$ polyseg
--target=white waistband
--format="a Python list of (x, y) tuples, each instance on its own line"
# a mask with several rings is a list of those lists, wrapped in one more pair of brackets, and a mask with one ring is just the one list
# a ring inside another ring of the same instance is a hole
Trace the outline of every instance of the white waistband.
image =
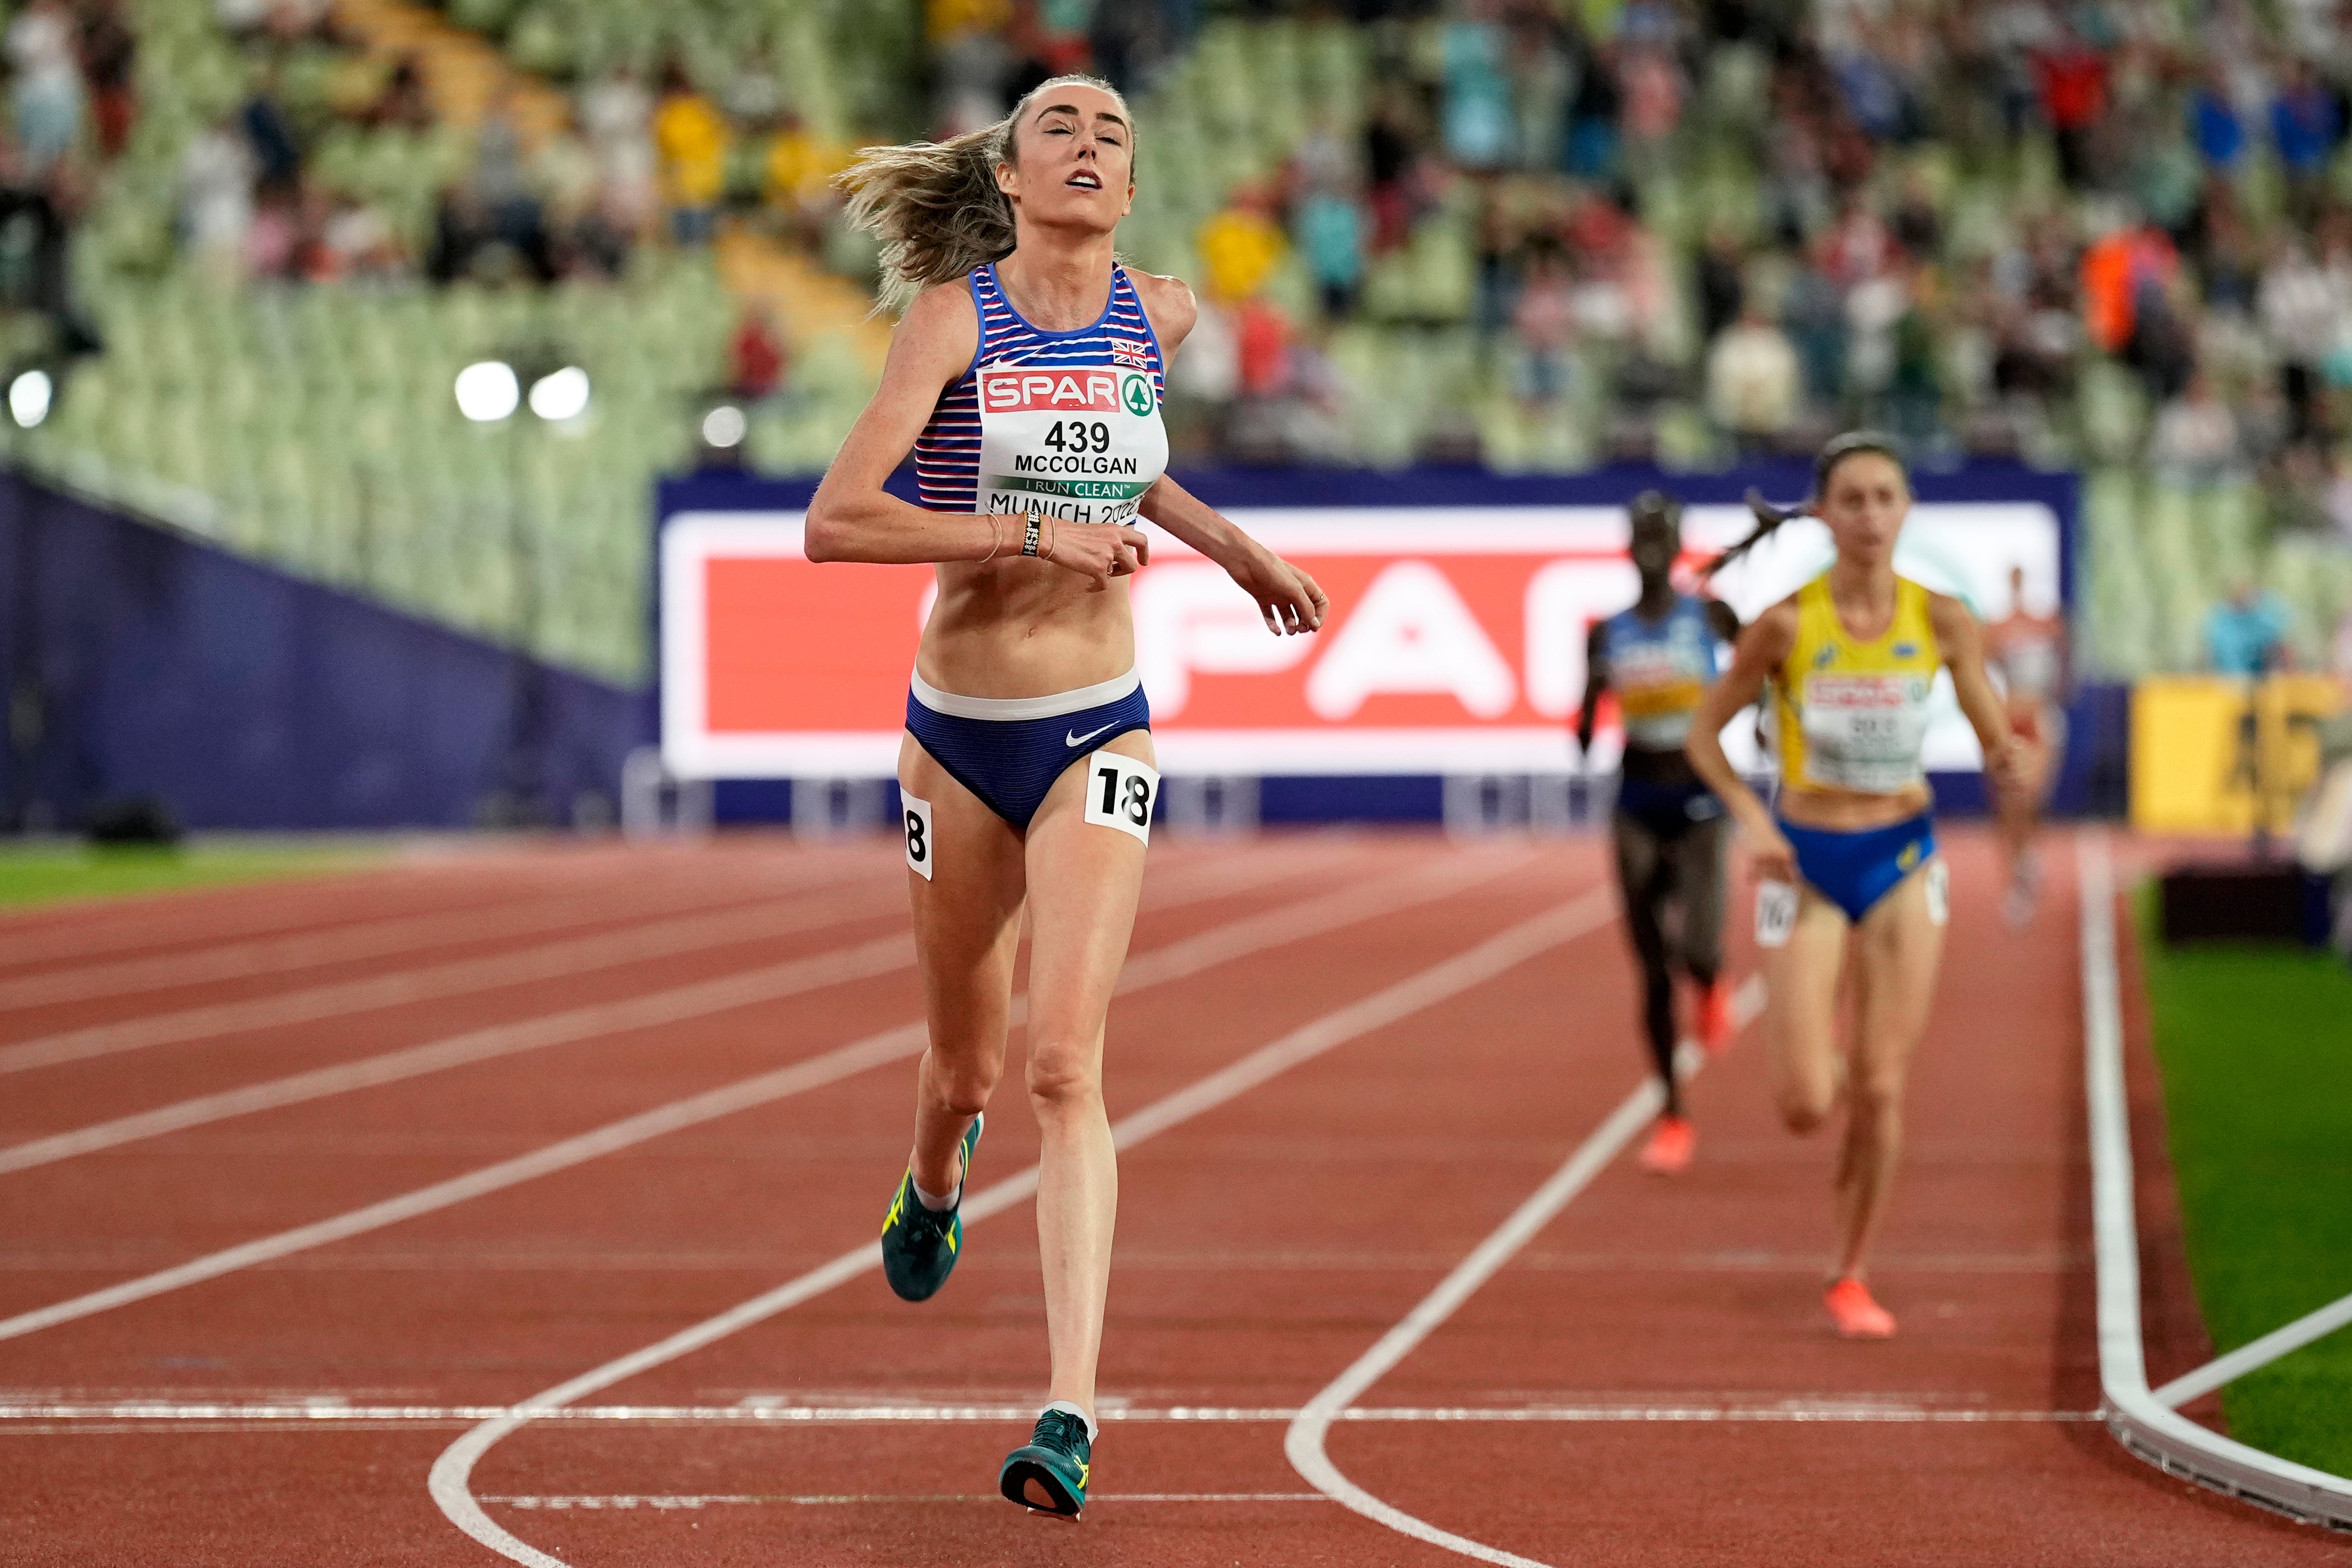
[(911, 675), (912, 695), (924, 706), (942, 715), (979, 720), (1013, 721), (1059, 717), (1121, 700), (1140, 688), (1139, 672), (1132, 667), (1128, 673), (1103, 683), (1056, 694), (1020, 698), (982, 698), (944, 693), (930, 685), (917, 673)]

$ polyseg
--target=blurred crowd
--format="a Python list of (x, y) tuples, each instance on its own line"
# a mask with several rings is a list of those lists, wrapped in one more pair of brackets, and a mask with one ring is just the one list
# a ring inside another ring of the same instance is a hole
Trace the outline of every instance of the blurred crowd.
[(85, 207), (94, 170), (121, 154), (138, 115), (134, 72), (138, 47), (121, 0), (32, 0), (11, 16), (0, 38), (9, 75), (8, 115), (0, 129), (0, 223), (9, 235), (7, 265), (0, 267), (0, 301), (47, 329), (42, 351), (78, 353), (96, 347), (96, 334), (73, 302), (68, 251), (68, 234)]
[[(424, 59), (387, 57), (341, 34), (331, 10), (321, 4), (217, 0), (220, 21), (238, 37), (251, 86), (244, 100), (188, 143), (178, 166), (180, 242), (209, 267), (245, 277), (325, 280), (424, 276), (436, 282), (613, 277), (648, 239), (690, 247), (709, 242), (721, 209), (731, 207), (814, 244), (836, 203), (826, 182), (849, 158), (849, 147), (812, 129), (783, 100), (773, 59), (754, 52), (720, 81), (700, 82), (674, 57), (644, 72), (625, 59), (576, 82), (554, 83), (510, 70), (499, 77), (487, 103), (452, 116)], [(404, 203), (368, 174), (388, 168), (426, 172), (425, 200)]]

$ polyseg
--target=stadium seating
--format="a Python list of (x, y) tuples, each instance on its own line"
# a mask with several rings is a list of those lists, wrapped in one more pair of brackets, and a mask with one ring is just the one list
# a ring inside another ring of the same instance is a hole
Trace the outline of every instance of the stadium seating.
[[(140, 123), (81, 222), (75, 268), (84, 307), (110, 347), (77, 369), (53, 418), (24, 443), (33, 463), (278, 563), (623, 681), (642, 678), (648, 486), (691, 456), (695, 417), (746, 302), (772, 306), (791, 329), (786, 390), (751, 407), (747, 461), (771, 473), (821, 469), (878, 372), (880, 328), (863, 319), (871, 247), (837, 234), (806, 253), (747, 223), (700, 249), (643, 243), (612, 283), (219, 282), (174, 237), (182, 159), (193, 139), (243, 102), (257, 75), (206, 0), (152, 0), (140, 8)], [(1632, 208), (1664, 256), (1657, 318), (1637, 340), (1587, 334), (1564, 353), (1557, 396), (1528, 397), (1525, 354), (1481, 288), (1481, 183), (1441, 180), (1399, 246), (1370, 259), (1355, 312), (1327, 321), (1301, 247), (1292, 246), (1259, 289), (1327, 365), (1312, 456), (1391, 467), (1433, 456), (1537, 474), (1583, 469), (1631, 444), (1671, 465), (1719, 466), (1736, 449), (1701, 406), (1692, 263), (1712, 225), (1756, 222), (1769, 69), (1753, 47), (1715, 51), (1668, 156), (1626, 158)], [(296, 122), (316, 128), (306, 178), (376, 208), (413, 256), (430, 245), (438, 194), (469, 167), (472, 123), (500, 69), (519, 71), (535, 118), (563, 113), (560, 92), (625, 58), (646, 68), (674, 57), (706, 82), (764, 59), (793, 110), (838, 139), (908, 124), (920, 19), (917, 7), (813, 0), (641, 5), (627, 0), (454, 0), (440, 13), (390, 0), (345, 0), (342, 42), (303, 42), (280, 54), (272, 89)], [(2281, 527), (2277, 486), (2241, 471), (2197, 483), (2152, 476), (2141, 461), (2158, 416), (2138, 372), (2084, 347), (2065, 391), (2019, 418), (2017, 446), (2031, 460), (2085, 467), (2083, 643), (2094, 668), (2113, 674), (2196, 666), (2203, 612), (2231, 580), (2260, 579), (2290, 602), (2301, 651), (2315, 658), (2352, 601), (2352, 553), (2329, 533)], [(1434, 23), (1372, 29), (1327, 17), (1218, 16), (1139, 94), (1138, 199), (1121, 242), (1138, 266), (1202, 278), (1194, 236), (1239, 192), (1278, 199), (1288, 163), (1312, 132), (1360, 140), (1384, 71), (1437, 77), (1444, 43)], [(1955, 270), (1989, 251), (2011, 213), (2059, 210), (2068, 199), (2051, 140), (2032, 131), (1988, 154), (1928, 143), (1885, 158), (1878, 188), (1908, 179), (1935, 193)], [(449, 392), (457, 369), (477, 358), (544, 350), (589, 369), (595, 402), (578, 429), (468, 426)], [(432, 54), (439, 120), (421, 128), (350, 118), (402, 51)], [(2254, 156), (2237, 186), (2251, 216), (2279, 213), (2287, 197), (2273, 163)], [(1634, 406), (1622, 394), (1635, 360), (1668, 378)], [(528, 624), (514, 574), (527, 560), (543, 587)], [(1961, 336), (1937, 346), (1949, 363), (1983, 351)], [(757, 189), (745, 141), (730, 180)]]

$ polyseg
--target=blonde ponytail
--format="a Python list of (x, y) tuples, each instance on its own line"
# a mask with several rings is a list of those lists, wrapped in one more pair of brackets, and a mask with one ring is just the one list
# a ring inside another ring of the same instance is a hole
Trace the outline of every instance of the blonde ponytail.
[(1091, 76), (1073, 75), (1053, 78), (1026, 94), (1004, 120), (946, 141), (866, 148), (833, 183), (848, 195), (845, 216), (852, 226), (872, 234), (881, 240), (879, 308), (898, 312), (925, 287), (953, 281), (1011, 253), (1017, 238), (1011, 203), (995, 183), (998, 164), (1016, 162), (1015, 130), (1038, 94), (1063, 86), (1084, 85), (1109, 92), (1125, 112), (1125, 101), (1111, 85)]

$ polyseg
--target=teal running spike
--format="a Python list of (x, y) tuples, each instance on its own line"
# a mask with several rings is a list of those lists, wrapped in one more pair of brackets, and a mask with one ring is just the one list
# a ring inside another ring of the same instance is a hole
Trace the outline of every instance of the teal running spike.
[(961, 1142), (962, 1166), (954, 1207), (941, 1212), (927, 1209), (916, 1194), (910, 1169), (902, 1176), (880, 1232), (884, 1270), (891, 1290), (904, 1301), (926, 1301), (944, 1285), (960, 1254), (962, 1233), (960, 1207), (984, 1119), (977, 1115)]
[(1086, 1419), (1066, 1410), (1048, 1409), (1038, 1417), (1030, 1442), (1009, 1455), (1000, 1472), (1000, 1491), (1009, 1500), (1039, 1512), (1076, 1521), (1083, 1515), (1090, 1473), (1090, 1442)]

